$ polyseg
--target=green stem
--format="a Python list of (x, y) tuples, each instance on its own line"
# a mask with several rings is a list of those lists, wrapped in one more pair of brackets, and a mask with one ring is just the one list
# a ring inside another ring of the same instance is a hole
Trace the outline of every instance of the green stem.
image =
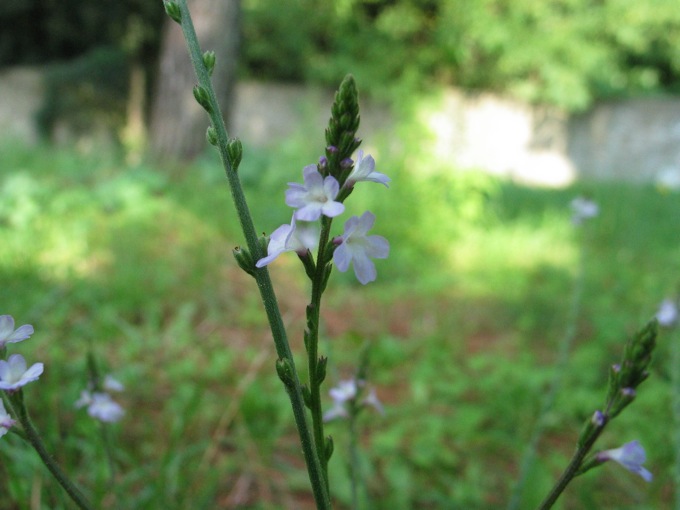
[(349, 451), (350, 461), (349, 465), (351, 485), (352, 505), (352, 510), (359, 510), (359, 490), (360, 470), (358, 450), (358, 440), (357, 421), (358, 413), (357, 404), (353, 401), (349, 419)]
[(16, 394), (10, 396), (8, 400), (12, 411), (18, 419), (22, 426), (26, 439), (34, 448), (48, 469), (78, 507), (84, 510), (94, 510), (94, 508), (78, 488), (69, 479), (56, 462), (45, 446), (37, 430), (31, 421), (23, 401), (23, 394), (20, 389)]
[[(291, 387), (286, 386), (299, 435), (317, 508), (325, 510), (332, 508), (320, 460), (321, 456), (315, 445), (307, 423), (305, 407), (298, 375), (269, 274), (265, 267), (256, 271), (255, 276), (272, 333), (278, 358), (282, 360), (287, 360), (292, 370), (293, 383)], [(236, 171), (232, 166), (227, 150), (228, 136), (207, 68), (205, 66), (186, 0), (178, 0), (181, 14), (181, 26), (198, 80), (200, 86), (208, 92), (210, 108), (208, 113), (217, 138), (217, 147), (225, 170), (233, 200), (248, 249), (255, 259), (263, 257), (258, 241), (257, 236), (241, 184)]]
[(312, 424), (317, 451), (320, 452), (320, 459), (325, 481), (328, 485), (328, 459), (325, 452), (325, 442), (323, 418), (321, 399), (321, 382), (317, 376), (319, 359), (318, 354), (319, 330), (321, 300), (323, 292), (327, 261), (326, 247), (329, 239), (332, 219), (322, 216), (321, 229), (315, 274), (312, 283), (311, 303), (308, 307), (308, 315), (307, 319), (308, 329), (307, 348), (310, 392), (311, 400), (310, 405), (312, 417)]
[(571, 481), (577, 475), (585, 457), (589, 452), (605, 427), (600, 427), (592, 433), (582, 447), (578, 448), (568, 465), (553, 488), (538, 508), (538, 510), (547, 510), (551, 508), (564, 490)]

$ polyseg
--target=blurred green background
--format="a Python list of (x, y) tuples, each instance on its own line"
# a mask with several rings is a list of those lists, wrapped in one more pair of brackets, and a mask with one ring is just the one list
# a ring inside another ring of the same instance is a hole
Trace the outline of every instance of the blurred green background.
[[(656, 312), (658, 302), (678, 291), (680, 260), (678, 193), (651, 185), (583, 180), (563, 189), (530, 188), (478, 171), (459, 171), (430, 153), (426, 131), (413, 115), (414, 106), (447, 86), (505, 94), (532, 103), (580, 111), (605, 98), (677, 93), (680, 66), (680, 12), (672, 1), (466, 1), (350, 0), (334, 2), (243, 0), (240, 13), (242, 40), (237, 77), (332, 87), (351, 69), (363, 96), (388, 103), (397, 119), (385, 134), (369, 141), (379, 169), (393, 179), (389, 190), (369, 185), (358, 188), (346, 205), (353, 215), (370, 208), (377, 216), (375, 232), (390, 239), (391, 257), (378, 263), (378, 281), (362, 288), (351, 274), (334, 273), (325, 300), (322, 353), (330, 357), (328, 387), (352, 375), (362, 344), (370, 342), (371, 380), (386, 408), (386, 416), (362, 415), (363, 509), (488, 509), (505, 507), (518, 474), (518, 464), (552, 377), (558, 344), (567, 331), (580, 249), (585, 252), (583, 297), (570, 364), (525, 490), (521, 508), (534, 508), (552, 485), (572, 452), (583, 421), (602, 405), (609, 366), (619, 360), (625, 340)], [(99, 115), (115, 134), (127, 124), (131, 69), (140, 62), (147, 75), (147, 106), (152, 103), (165, 21), (159, 1), (14, 1), (0, 5), (0, 61), (5, 66), (42, 66), (46, 70), (46, 100), (38, 118), (46, 139), (36, 144), (0, 139), (0, 312), (35, 326), (35, 336), (11, 350), (46, 365), (45, 375), (25, 389), (29, 408), (55, 454), (101, 509), (311, 508), (312, 504), (287, 398), (273, 370), (275, 355), (255, 284), (234, 263), (230, 249), (243, 242), (217, 155), (208, 151), (188, 161), (160, 162), (144, 151), (133, 159), (123, 138), (95, 148), (50, 143), (54, 119)], [(607, 449), (637, 438), (646, 446), (654, 481), (649, 484), (609, 464), (573, 482), (556, 508), (670, 509), (674, 498), (672, 433), (670, 341), (679, 335), (663, 331), (654, 370), (632, 407), (613, 423), (600, 442)], [(286, 185), (323, 152), (323, 135), (311, 122), (292, 127), (286, 140), (245, 152), (240, 171), (258, 230), (270, 232), (290, 218), (283, 200)], [(67, 509), (70, 503), (36, 458), (16, 436), (0, 439), (0, 509)], [(127, 387), (120, 399), (128, 414), (112, 428), (116, 469), (112, 486), (99, 426), (72, 406), (87, 383), (86, 355), (89, 350)], [(294, 350), (301, 354), (307, 284), (297, 258), (284, 256), (270, 267)], [(349, 508), (345, 426), (335, 421), (326, 428), (336, 439), (330, 475), (337, 508)], [(600, 204), (601, 215), (579, 229), (570, 224), (569, 201), (583, 193)]]

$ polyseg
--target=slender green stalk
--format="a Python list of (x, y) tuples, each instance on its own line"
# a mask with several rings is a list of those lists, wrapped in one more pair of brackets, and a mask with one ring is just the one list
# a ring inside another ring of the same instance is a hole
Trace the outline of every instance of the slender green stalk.
[(357, 420), (358, 414), (356, 406), (356, 403), (353, 403), (349, 416), (349, 466), (351, 486), (352, 506), (353, 510), (359, 510), (359, 501), (360, 469), (358, 449), (358, 441)]
[(567, 368), (571, 347), (575, 338), (576, 328), (584, 286), (585, 274), (585, 249), (582, 239), (579, 254), (579, 266), (571, 301), (568, 321), (565, 333), (561, 340), (555, 368), (555, 374), (548, 391), (544, 395), (538, 419), (533, 432), (525, 449), (520, 465), (520, 473), (519, 478), (515, 485), (507, 510), (519, 510), (521, 501), (522, 493), (530, 471), (535, 461), (539, 441), (542, 437), (546, 424), (546, 419), (553, 407), (565, 373)]
[(308, 307), (308, 333), (306, 345), (308, 357), (310, 396), (310, 404), (314, 437), (317, 450), (320, 454), (320, 459), (326, 483), (328, 483), (328, 459), (325, 450), (325, 442), (323, 417), (321, 399), (321, 380), (319, 376), (319, 360), (318, 353), (320, 310), (327, 262), (326, 246), (329, 239), (332, 219), (324, 216), (322, 222), (315, 274), (312, 283), (311, 301)]
[[(312, 434), (308, 426), (301, 386), (269, 274), (266, 268), (256, 270), (254, 276), (258, 286), (273, 336), (277, 354), (280, 360), (285, 360), (291, 372), (292, 384), (286, 386), (291, 403), (316, 503), (318, 509), (330, 509), (331, 505), (324, 474), (320, 460), (323, 456), (315, 446)], [(207, 92), (209, 105), (208, 114), (216, 136), (217, 146), (226, 174), (234, 203), (249, 251), (255, 259), (263, 256), (242, 187), (236, 170), (232, 165), (228, 150), (228, 135), (201, 51), (187, 5), (186, 0), (177, 0), (181, 16), (180, 23), (200, 87)]]
[(94, 510), (94, 507), (61, 469), (47, 449), (31, 420), (24, 404), (22, 391), (20, 390), (15, 394), (10, 396), (7, 400), (12, 412), (18, 419), (22, 426), (26, 439), (36, 451), (45, 465), (59, 483), (78, 507), (84, 510)]
[(596, 429), (596, 430), (582, 446), (578, 448), (566, 468), (553, 488), (538, 508), (538, 510), (548, 510), (553, 506), (561, 494), (574, 477), (578, 474), (584, 459), (604, 429), (603, 427)]

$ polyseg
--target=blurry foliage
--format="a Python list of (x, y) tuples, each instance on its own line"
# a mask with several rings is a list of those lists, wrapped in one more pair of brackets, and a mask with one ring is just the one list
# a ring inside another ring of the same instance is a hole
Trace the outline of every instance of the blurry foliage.
[(117, 131), (125, 121), (124, 115), (128, 85), (128, 69), (126, 55), (117, 47), (104, 47), (100, 46), (77, 58), (67, 61), (49, 65), (45, 74), (45, 96), (41, 108), (37, 114), (37, 124), (42, 134), (46, 136), (50, 135), (59, 121), (67, 121), (70, 131), (83, 134), (88, 133), (95, 127), (105, 128), (113, 132)]
[(583, 109), (597, 98), (640, 93), (677, 92), (680, 72), (680, 12), (675, 1), (587, 0), (483, 0), (472, 2), (457, 0), (348, 0), (332, 3), (315, 0), (294, 0), (282, 11), (274, 0), (244, 0), (244, 70), (258, 78), (306, 80), (332, 85), (347, 72), (354, 73), (367, 90), (380, 95), (396, 88), (398, 93), (437, 84), (453, 85), (472, 90), (488, 90), (510, 94), (525, 100), (553, 104), (570, 109)]
[(137, 56), (147, 57), (157, 50), (164, 13), (158, 3), (144, 0), (4, 0), (0, 5), (0, 24), (3, 28), (3, 36), (0, 40), (0, 66), (23, 64), (41, 64), (61, 60), (67, 60), (83, 54), (98, 46), (116, 45)]
[[(237, 269), (229, 251), (242, 240), (221, 171), (214, 162), (201, 161), (179, 176), (144, 165), (127, 165), (101, 152), (84, 157), (72, 151), (1, 146), (5, 171), (0, 180), (0, 273), (8, 313), (37, 329), (33, 338), (17, 347), (30, 360), (46, 362), (45, 374), (25, 391), (34, 418), (64, 465), (90, 490), (98, 508), (146, 509), (227, 508), (227, 499), (245, 479), (250, 485), (242, 508), (302, 508), (309, 491), (285, 394), (271, 366), (273, 354), (253, 280)], [(677, 241), (678, 195), (647, 187), (595, 182), (564, 190), (528, 189), (487, 176), (424, 174), (431, 163), (422, 152), (410, 158), (376, 156), (380, 169), (393, 178), (390, 188), (358, 185), (347, 207), (376, 207), (376, 234), (388, 236), (393, 250), (388, 260), (378, 261), (379, 281), (360, 289), (354, 277), (334, 271), (327, 296), (325, 350), (330, 357), (328, 386), (355, 370), (357, 341), (372, 340), (370, 378), (386, 408), (386, 416), (363, 413), (361, 462), (367, 483), (366, 509), (502, 508), (517, 471), (517, 461), (531, 432), (565, 323), (579, 237), (587, 241), (585, 295), (571, 367), (540, 448), (540, 460), (527, 485), (525, 507), (543, 495), (568, 458), (583, 420), (600, 404), (609, 365), (619, 359), (623, 339), (653, 313), (659, 300), (675, 291), (680, 270), (680, 248)], [(609, 465), (577, 481), (565, 494), (564, 508), (668, 508), (672, 485), (671, 415), (668, 347), (674, 338), (664, 334), (652, 375), (629, 413), (603, 437), (603, 448), (639, 437), (644, 442), (656, 481), (648, 486)], [(111, 495), (98, 427), (72, 406), (84, 384), (85, 353), (90, 347), (129, 389), (120, 397), (129, 414), (116, 428), (117, 494)], [(243, 167), (257, 228), (269, 231), (291, 217), (282, 199), (285, 185), (309, 159), (309, 135), (279, 150), (262, 150)], [(0, 476), (8, 486), (0, 508), (21, 508), (33, 493), (40, 495), (44, 509), (70, 509), (61, 490), (15, 436), (9, 434), (0, 441)], [(299, 348), (304, 324), (304, 275), (295, 256), (282, 256), (270, 269), (279, 286), (292, 338)], [(339, 505), (348, 502), (345, 422), (328, 424), (336, 445), (330, 473)], [(601, 205), (601, 215), (579, 231), (570, 224), (569, 200), (584, 191)], [(252, 363), (264, 352), (262, 366)]]
[(128, 69), (133, 62), (141, 63), (149, 74), (154, 74), (164, 12), (159, 3), (142, 0), (38, 0), (16, 1), (6, 0), (0, 3), (0, 24), (3, 28), (3, 35), (0, 39), (0, 67), (11, 65), (47, 65), (43, 103), (37, 119), (38, 127), (43, 135), (52, 135), (54, 127), (62, 120), (69, 130), (68, 136), (72, 138), (94, 130), (109, 143), (125, 122), (125, 108), (128, 92)]

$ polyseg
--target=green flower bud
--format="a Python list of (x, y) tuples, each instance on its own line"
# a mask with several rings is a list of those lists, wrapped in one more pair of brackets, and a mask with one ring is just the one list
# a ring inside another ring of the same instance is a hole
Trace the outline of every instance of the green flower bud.
[(236, 138), (231, 138), (228, 142), (227, 147), (227, 151), (232, 168), (235, 171), (237, 171), (241, 161), (243, 153), (243, 149), (242, 144), (240, 140)]
[(214, 69), (216, 60), (216, 56), (214, 51), (209, 50), (203, 53), (202, 59), (205, 66), (210, 76), (212, 76)]
[(176, 22), (181, 24), (181, 12), (179, 7), (177, 3), (173, 1), (164, 1), (164, 7), (166, 12), (168, 16)]
[(316, 380), (319, 385), (324, 381), (326, 377), (327, 365), (327, 357), (321, 356), (318, 360), (316, 376)]
[[(337, 161), (340, 161), (347, 157), (351, 156), (352, 151), (358, 146), (356, 143), (356, 131), (358, 130), (360, 119), (359, 114), (358, 93), (354, 79), (351, 75), (347, 75), (344, 79), (335, 95), (334, 103), (331, 109), (331, 116), (326, 132), (326, 142), (327, 146), (336, 147), (339, 151)], [(331, 176), (336, 170), (334, 167), (336, 162), (329, 156)]]
[(301, 389), (303, 400), (306, 406), (310, 409), (311, 409), (312, 404), (311, 393), (307, 385), (302, 385)]
[(257, 269), (254, 261), (249, 251), (248, 250), (237, 246), (237, 247), (232, 250), (232, 252), (240, 268), (252, 276), (255, 276)]
[(327, 461), (330, 459), (334, 451), (334, 442), (331, 436), (327, 436), (326, 439), (324, 446), (324, 452), (326, 460)]
[(196, 100), (208, 113), (211, 113), (212, 109), (209, 95), (206, 89), (198, 85), (193, 88), (193, 93)]
[(217, 144), (217, 134), (215, 129), (211, 126), (210, 125), (207, 129), (206, 134), (207, 142), (214, 146), (218, 145)]
[(278, 359), (276, 363), (276, 370), (279, 377), (284, 384), (288, 388), (292, 388), (294, 385), (293, 371), (289, 359)]

